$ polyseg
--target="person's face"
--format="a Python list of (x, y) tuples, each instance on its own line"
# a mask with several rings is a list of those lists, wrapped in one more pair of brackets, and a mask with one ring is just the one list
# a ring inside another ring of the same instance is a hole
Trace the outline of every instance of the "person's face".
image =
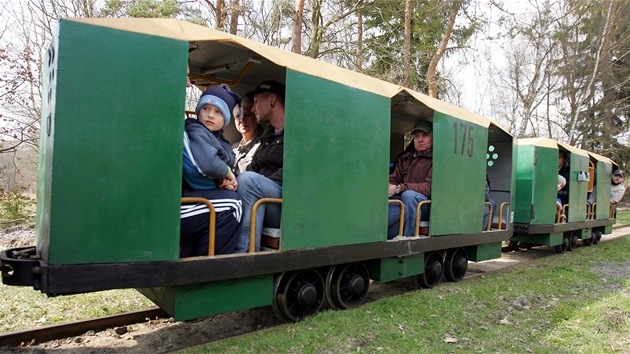
[(424, 152), (432, 147), (433, 139), (433, 135), (431, 131), (431, 133), (427, 133), (421, 130), (416, 130), (413, 137), (414, 147), (417, 152)]
[(613, 181), (615, 185), (617, 185), (623, 182), (625, 178), (620, 175), (617, 174), (612, 176), (612, 181)]
[(272, 110), (271, 107), (271, 100), (276, 96), (265, 92), (257, 94), (253, 97), (253, 106), (251, 110), (255, 115), (256, 119), (259, 124), (263, 124), (269, 122)]
[(187, 68), (186, 86), (187, 88), (192, 87), (192, 84), (191, 83), (188, 75), (190, 72), (189, 65)]
[(566, 158), (564, 154), (559, 154), (558, 163), (558, 168), (560, 168), (564, 166), (566, 161)]
[(237, 131), (243, 135), (253, 132), (257, 129), (257, 122), (255, 114), (252, 112), (252, 108), (248, 107), (243, 107), (243, 118), (240, 120), (237, 119), (235, 122)]
[(225, 122), (223, 115), (219, 109), (219, 108), (213, 105), (207, 104), (200, 109), (198, 120), (210, 130), (213, 131), (218, 131), (222, 129)]

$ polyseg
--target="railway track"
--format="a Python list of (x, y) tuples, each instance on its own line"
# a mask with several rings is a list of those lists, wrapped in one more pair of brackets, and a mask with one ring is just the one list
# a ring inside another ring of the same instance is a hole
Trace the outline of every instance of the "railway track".
[[(81, 335), (89, 331), (98, 331), (110, 328), (122, 327), (156, 318), (169, 318), (170, 316), (158, 307), (150, 309), (66, 323), (62, 324), (39, 327), (30, 329), (0, 334), (0, 346), (10, 346), (31, 345), (48, 341)], [(501, 258), (478, 263), (470, 263), (466, 279), (506, 269), (541, 258), (555, 255), (551, 248), (540, 249), (530, 251), (505, 253)], [(389, 286), (375, 283), (376, 287), (380, 286), (380, 290), (370, 290), (375, 294), (369, 294), (367, 301), (373, 301), (388, 296), (392, 296), (409, 290), (412, 285), (404, 283), (398, 286)], [(603, 238), (601, 242), (606, 242), (616, 237), (630, 233), (630, 224), (613, 227), (613, 234)], [(242, 335), (242, 331), (232, 336)], [(275, 327), (278, 323), (269, 325)], [(226, 336), (214, 340), (230, 337)]]

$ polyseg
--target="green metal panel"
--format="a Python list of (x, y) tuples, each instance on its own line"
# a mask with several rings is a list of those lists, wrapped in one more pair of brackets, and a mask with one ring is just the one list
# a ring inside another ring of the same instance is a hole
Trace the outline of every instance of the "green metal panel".
[(66, 264), (177, 260), (179, 244), (179, 210), (181, 191), (183, 115), (188, 42), (180, 41), (61, 20), (58, 33), (49, 51), (44, 90), (47, 98), (43, 104), (39, 178), (37, 244), (44, 259), (50, 264)]
[(498, 242), (496, 243), (485, 244), (472, 246), (466, 248), (468, 254), (469, 260), (478, 262), (486, 260), (500, 258), (501, 254), (502, 242)]
[(273, 274), (254, 277), (218, 282), (172, 287), (137, 289), (144, 295), (165, 311), (174, 317), (176, 321), (183, 321), (207, 316), (220, 313), (224, 313), (269, 305), (272, 303), (273, 293)]
[(379, 259), (369, 264), (370, 277), (375, 280), (382, 282), (386, 282), (411, 276), (424, 273), (424, 253), (423, 253), (402, 257), (395, 257)]
[(577, 237), (580, 239), (588, 239), (592, 237), (592, 233), (590, 228), (586, 229), (580, 229), (576, 230)]
[(285, 133), (283, 191), (282, 250), (381, 241), (386, 240), (390, 109), (390, 102), (388, 98), (287, 69), (287, 104), (285, 114)]
[(596, 220), (607, 219), (609, 218), (610, 191), (611, 185), (610, 180), (612, 172), (612, 165), (599, 161), (596, 164), (595, 178), (596, 184), (595, 186), (597, 199), (596, 205), (605, 206), (603, 207), (596, 208), (595, 213)]
[(431, 236), (476, 232), (482, 228), (485, 192), (486, 154), (488, 135), (487, 128), (454, 118), (435, 111), (433, 123), (433, 156), (430, 230)]
[(558, 150), (545, 147), (535, 146), (536, 156), (536, 162), (534, 166), (534, 217), (530, 224), (555, 224), (556, 216), (557, 185), (558, 175)]
[(525, 242), (532, 244), (553, 246), (557, 245), (562, 244), (563, 237), (563, 233), (561, 231), (560, 233), (544, 234), (514, 234), (510, 241)]
[(514, 221), (520, 223), (530, 223), (532, 218), (533, 198), (534, 171), (535, 149), (534, 145), (515, 145), (515, 156), (514, 161), (515, 177), (514, 202), (513, 206), (514, 216)]
[(586, 221), (586, 199), (587, 195), (588, 181), (578, 181), (578, 172), (589, 172), (589, 158), (586, 156), (575, 154), (570, 154), (570, 176), (569, 195), (568, 222)]

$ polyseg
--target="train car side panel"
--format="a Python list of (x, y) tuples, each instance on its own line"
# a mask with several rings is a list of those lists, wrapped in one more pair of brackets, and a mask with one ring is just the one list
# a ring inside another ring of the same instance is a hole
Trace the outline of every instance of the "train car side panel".
[(486, 153), (488, 137), (487, 128), (467, 122), (436, 112), (434, 116), (433, 127), (434, 150), (432, 180), (432, 198), (430, 228), (430, 235), (465, 234), (482, 230), (484, 202), (485, 197)]
[(273, 274), (217, 282), (171, 287), (136, 289), (179, 321), (183, 321), (215, 314), (265, 306), (272, 303), (273, 285)]
[(610, 181), (610, 177), (612, 173), (612, 165), (601, 161), (597, 161), (595, 172), (596, 184), (594, 187), (596, 191), (597, 200), (596, 201), (596, 205), (600, 205), (605, 207), (595, 208), (595, 218), (598, 220), (609, 218), (609, 210), (608, 206), (610, 202), (610, 190), (611, 186)]
[(569, 195), (568, 222), (586, 221), (586, 204), (588, 181), (589, 180), (584, 178), (585, 172), (589, 172), (589, 157), (585, 154), (583, 155), (575, 153), (571, 153), (570, 158), (570, 176)]
[(283, 191), (282, 250), (382, 241), (386, 238), (387, 222), (387, 199), (389, 144), (389, 98), (290, 70), (287, 70), (287, 101), (285, 127), (284, 178)]
[(187, 42), (127, 32), (62, 20), (57, 38), (56, 65), (47, 72), (54, 77), (44, 89), (54, 95), (54, 104), (49, 106), (42, 127), (46, 133), (41, 143), (44, 163), (40, 167), (39, 182), (46, 187), (39, 190), (38, 201), (40, 205), (36, 241), (42, 258), (50, 264), (67, 264), (177, 260), (179, 241), (179, 201), (181, 193), (183, 113)]

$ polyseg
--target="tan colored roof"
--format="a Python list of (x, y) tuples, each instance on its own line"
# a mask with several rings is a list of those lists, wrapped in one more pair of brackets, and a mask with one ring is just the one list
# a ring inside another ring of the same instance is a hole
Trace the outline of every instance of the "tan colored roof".
[(75, 18), (66, 20), (127, 31), (188, 41), (216, 41), (233, 43), (245, 47), (279, 66), (363, 90), (387, 97), (392, 98), (403, 91), (433, 110), (485, 127), (493, 124), (501, 129), (511, 136), (509, 132), (489, 119), (473, 113), (451, 104), (439, 100), (418, 92), (378, 79), (324, 62), (240, 37), (188, 22), (174, 19), (162, 19), (128, 18), (123, 19), (107, 18)]

